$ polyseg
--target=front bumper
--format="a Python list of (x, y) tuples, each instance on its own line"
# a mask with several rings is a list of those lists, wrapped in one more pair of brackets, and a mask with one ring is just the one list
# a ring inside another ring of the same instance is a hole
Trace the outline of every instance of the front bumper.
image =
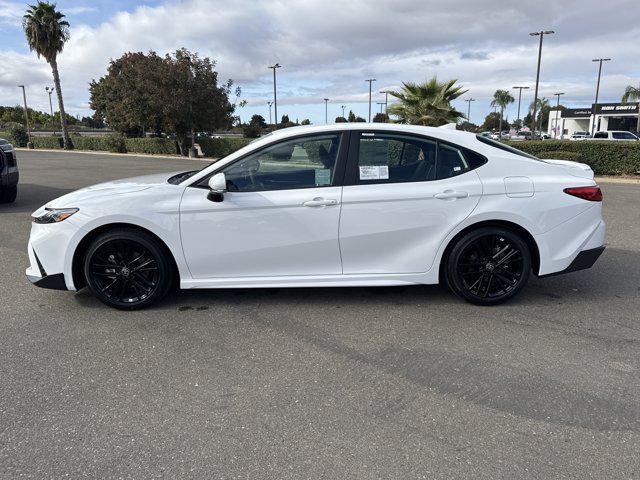
[(31, 244), (28, 245), (28, 252), (30, 261), (30, 265), (25, 272), (28, 279), (31, 283), (39, 287), (43, 288), (59, 290), (68, 290), (66, 283), (64, 273), (48, 274), (44, 268)]

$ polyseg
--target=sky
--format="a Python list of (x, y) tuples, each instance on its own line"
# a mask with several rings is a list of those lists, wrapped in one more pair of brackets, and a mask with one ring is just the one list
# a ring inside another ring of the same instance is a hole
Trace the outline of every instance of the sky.
[[(554, 92), (565, 92), (561, 102), (568, 107), (587, 107), (594, 101), (597, 71), (593, 58), (608, 57), (613, 60), (604, 64), (600, 90), (600, 102), (618, 102), (626, 86), (640, 84), (640, 6), (636, 0), (582, 0), (515, 2), (500, 0), (233, 0), (137, 1), (111, 0), (61, 0), (56, 3), (71, 25), (71, 38), (58, 58), (66, 109), (73, 115), (90, 115), (88, 82), (105, 74), (109, 61), (128, 51), (155, 51), (162, 54), (184, 47), (216, 60), (220, 80), (233, 79), (248, 104), (237, 112), (244, 121), (257, 112), (269, 120), (267, 101), (272, 100), (272, 72), (266, 67), (278, 62), (278, 114), (301, 120), (308, 117), (315, 124), (325, 123), (324, 98), (329, 98), (329, 122), (342, 113), (341, 105), (366, 118), (368, 113), (368, 78), (374, 78), (372, 112), (380, 111), (381, 90), (396, 90), (405, 82), (419, 82), (436, 75), (442, 80), (456, 78), (469, 91), (453, 105), (466, 114), (467, 106), (463, 99), (472, 97), (471, 121), (480, 124), (491, 108), (489, 104), (494, 91), (519, 85), (532, 87), (522, 93), (523, 113), (533, 98), (539, 38), (528, 35), (532, 31), (553, 30), (557, 33), (544, 38), (539, 96), (553, 98)], [(12, 0), (0, 0), (0, 105), (21, 105), (21, 91), (16, 85), (25, 84), (29, 106), (48, 112), (48, 98), (44, 88), (53, 84), (49, 66), (28, 49), (20, 24), (27, 4)], [(517, 117), (517, 92), (512, 91), (516, 101), (505, 113), (511, 121)]]

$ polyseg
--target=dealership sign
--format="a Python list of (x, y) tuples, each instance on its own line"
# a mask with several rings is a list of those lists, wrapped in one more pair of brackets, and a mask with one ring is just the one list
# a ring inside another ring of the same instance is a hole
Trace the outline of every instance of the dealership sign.
[(638, 114), (638, 104), (636, 103), (623, 104), (619, 103), (606, 103), (602, 104), (598, 104), (596, 107), (595, 112), (597, 114)]
[(562, 118), (589, 118), (592, 113), (591, 109), (587, 108), (580, 108), (576, 109), (564, 108), (562, 111)]

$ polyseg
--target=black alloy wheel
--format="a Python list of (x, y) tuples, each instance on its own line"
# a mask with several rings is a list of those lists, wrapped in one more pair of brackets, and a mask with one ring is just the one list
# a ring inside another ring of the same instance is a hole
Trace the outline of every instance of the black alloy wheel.
[(87, 285), (94, 295), (104, 303), (115, 308), (130, 310), (143, 308), (156, 302), (165, 296), (171, 286), (172, 272), (172, 265), (164, 251), (152, 236), (135, 230), (117, 230), (98, 236), (88, 249), (85, 259), (84, 270)]
[(469, 233), (460, 239), (452, 250), (447, 263), (447, 280), (454, 292), (471, 303), (482, 305), (491, 305), (501, 303), (516, 295), (526, 284), (529, 278), (531, 269), (531, 256), (528, 246), (518, 234), (506, 229), (490, 227), (485, 227)]

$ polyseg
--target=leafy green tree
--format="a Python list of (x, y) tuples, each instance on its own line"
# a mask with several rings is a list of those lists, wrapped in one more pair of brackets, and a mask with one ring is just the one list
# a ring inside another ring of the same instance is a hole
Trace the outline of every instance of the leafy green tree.
[(266, 128), (267, 126), (266, 120), (265, 120), (263, 116), (258, 114), (254, 114), (251, 118), (250, 122), (249, 123), (260, 128)]
[(356, 116), (352, 110), (350, 110), (348, 116), (348, 122), (352, 123), (357, 121), (357, 117)]
[(375, 123), (388, 123), (389, 121), (389, 117), (387, 114), (378, 112), (380, 113), (378, 113), (377, 112), (372, 121)]
[(495, 112), (491, 112), (486, 116), (484, 121), (480, 128), (481, 131), (489, 131), (496, 130), (499, 125), (501, 117), (499, 113)]
[(337, 123), (347, 123), (348, 121), (345, 117), (341, 116), (339, 116), (335, 118), (334, 122)]
[(51, 67), (56, 92), (58, 99), (59, 108), (62, 113), (60, 117), (64, 145), (64, 149), (72, 149), (72, 144), (68, 132), (60, 79), (57, 62), (57, 55), (62, 52), (65, 44), (69, 38), (69, 24), (62, 13), (56, 10), (56, 5), (41, 1), (34, 5), (30, 4), (23, 18), (23, 27), (30, 50), (35, 51), (38, 57), (44, 57)]
[(282, 115), (280, 124), (283, 125), (290, 123), (292, 123), (291, 122), (288, 115), (287, 114), (283, 114), (285, 115)]
[(456, 111), (450, 103), (468, 91), (456, 85), (457, 78), (440, 83), (435, 76), (422, 83), (404, 82), (401, 90), (396, 92), (391, 91), (388, 93), (400, 101), (388, 106), (388, 113), (397, 116), (400, 123), (435, 126), (439, 126), (451, 123), (456, 123), (460, 119), (465, 117), (463, 113)]
[[(542, 130), (548, 124), (549, 114), (551, 107), (549, 100), (545, 97), (537, 98), (536, 108), (537, 112), (536, 123), (537, 127), (537, 131)], [(529, 108), (530, 112), (532, 112), (534, 108), (534, 102), (530, 103)], [(529, 113), (529, 119), (532, 120), (532, 115)], [(530, 124), (530, 122), (525, 124)]]
[(504, 113), (504, 110), (507, 106), (515, 101), (515, 98), (511, 95), (509, 91), (505, 90), (497, 89), (494, 94), (493, 99), (490, 105), (499, 107), (500, 109), (499, 125), (498, 132), (502, 132), (502, 125)]
[(639, 102), (638, 118), (636, 130), (640, 133), (640, 88), (629, 85), (625, 89), (625, 91), (622, 97), (622, 103)]
[[(233, 84), (230, 80), (220, 86), (214, 62), (208, 58), (200, 59), (197, 54), (181, 49), (172, 54), (161, 57), (154, 52), (144, 53), (127, 53), (118, 59), (111, 61), (106, 75), (97, 81), (93, 80), (90, 85), (90, 106), (96, 112), (95, 116), (115, 130), (128, 135), (140, 134), (150, 128), (156, 131), (176, 135), (182, 154), (186, 153), (188, 140), (192, 131), (212, 131), (222, 128), (231, 128), (235, 106), (229, 99)], [(236, 100), (240, 95), (240, 90), (236, 88)]]
[(303, 119), (301, 123), (301, 125), (311, 125), (311, 123), (309, 119)]

